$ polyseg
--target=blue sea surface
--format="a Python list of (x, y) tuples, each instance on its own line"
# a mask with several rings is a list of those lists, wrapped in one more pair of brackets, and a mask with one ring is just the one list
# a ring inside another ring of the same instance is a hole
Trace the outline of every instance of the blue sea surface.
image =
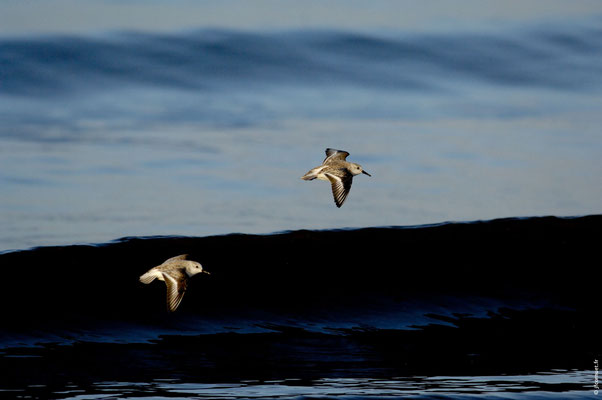
[[(265, 233), (283, 230), (417, 224), (536, 215), (583, 215), (599, 213), (602, 194), (602, 95), (602, 32), (599, 15), (570, 21), (534, 21), (502, 27), (425, 31), (312, 29), (246, 30), (208, 28), (175, 32), (129, 31), (97, 33), (8, 36), (0, 39), (0, 120), (0, 250), (75, 243), (104, 242), (128, 235), (202, 235), (234, 232)], [(306, 171), (322, 162), (327, 146), (347, 150), (373, 177), (358, 176), (345, 206), (336, 210), (328, 184), (299, 180)]]

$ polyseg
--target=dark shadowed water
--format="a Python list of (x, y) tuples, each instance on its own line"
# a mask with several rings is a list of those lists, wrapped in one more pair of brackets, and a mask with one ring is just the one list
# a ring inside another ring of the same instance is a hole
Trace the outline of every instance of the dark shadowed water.
[[(389, 397), (470, 399), (474, 397), (516, 399), (537, 398), (554, 399), (594, 397), (595, 361), (600, 359), (599, 320), (599, 272), (591, 268), (602, 232), (602, 216), (577, 218), (534, 218), (426, 226), (290, 232), (271, 235), (230, 235), (206, 237), (126, 238), (110, 244), (49, 247), (0, 255), (6, 282), (23, 282), (24, 272), (30, 277), (25, 285), (6, 286), (0, 295), (5, 308), (0, 339), (1, 394), (31, 398), (95, 399), (140, 397), (155, 398), (385, 398)], [(148, 286), (138, 283), (139, 275), (168, 257), (186, 252), (212, 274), (194, 277), (178, 311), (169, 315), (165, 310), (165, 287), (157, 281)], [(339, 263), (333, 262), (333, 248), (354, 248), (353, 254), (341, 254)], [(25, 300), (23, 292), (34, 293), (36, 301)]]

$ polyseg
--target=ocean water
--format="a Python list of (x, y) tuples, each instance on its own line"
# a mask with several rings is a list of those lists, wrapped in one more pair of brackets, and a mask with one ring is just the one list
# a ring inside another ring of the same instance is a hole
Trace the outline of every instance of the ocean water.
[[(495, 19), (475, 1), (455, 23), (432, 17), (450, 15), (450, 5), (422, 5), (395, 16), (383, 13), (394, 3), (331, 2), (330, 14), (316, 2), (290, 2), (291, 9), (279, 11), (261, 0), (250, 15), (228, 24), (199, 23), (188, 29), (168, 27), (172, 15), (157, 2), (86, 2), (58, 1), (25, 20), (15, 17), (21, 3), (7, 2), (0, 18), (0, 266), (5, 284), (0, 296), (4, 305), (0, 338), (0, 398), (75, 399), (169, 398), (278, 399), (583, 399), (596, 397), (597, 364), (602, 354), (599, 337), (599, 272), (592, 266), (600, 251), (602, 184), (602, 8), (593, 2), (529, 2), (533, 9), (509, 0)], [(139, 275), (168, 258), (186, 252), (212, 274), (193, 278), (177, 313), (166, 313), (164, 283), (140, 284)], [(357, 176), (344, 207), (336, 208), (328, 183), (299, 180), (306, 171), (322, 162), (327, 146), (345, 150), (373, 176)], [(184, 0), (171, 3), (183, 19), (203, 7), (218, 16), (237, 1), (196, 5)], [(143, 24), (116, 29), (111, 23), (122, 20), (115, 7), (133, 7)], [(287, 25), (293, 15), (313, 16), (323, 23)], [(44, 31), (54, 19), (61, 29)], [(268, 17), (277, 23), (260, 25)]]
[[(437, 30), (261, 29), (201, 28), (175, 32), (129, 31), (9, 36), (0, 39), (0, 226), (0, 251), (46, 245), (106, 242), (123, 236), (158, 235), (208, 235), (234, 232), (267, 233), (284, 230), (421, 224), (536, 215), (576, 216), (599, 213), (602, 194), (601, 88), (602, 38), (599, 16), (564, 21), (532, 21), (519, 24)], [(345, 150), (374, 177), (358, 176), (346, 205), (335, 210), (328, 183), (300, 181), (306, 171), (322, 162), (327, 146)]]
[[(528, 399), (593, 398), (595, 387), (595, 364), (602, 352), (599, 336), (599, 274), (591, 268), (602, 232), (602, 215), (577, 218), (517, 218), (468, 223), (449, 223), (429, 226), (310, 231), (306, 230), (267, 235), (236, 234), (193, 238), (183, 237), (128, 238), (104, 245), (57, 246), (0, 254), (5, 282), (20, 282), (27, 272), (27, 285), (7, 285), (0, 295), (5, 307), (0, 334), (0, 398), (77, 399), (166, 398), (297, 399), (304, 398), (357, 399), (384, 398), (469, 399), (473, 398)], [(158, 281), (146, 286), (137, 277), (169, 256), (186, 252), (195, 260), (200, 260), (211, 275), (194, 276), (176, 313), (166, 313), (164, 284)], [(332, 248), (343, 249), (354, 246), (353, 255), (333, 264)], [(36, 300), (27, 299), (24, 289)]]

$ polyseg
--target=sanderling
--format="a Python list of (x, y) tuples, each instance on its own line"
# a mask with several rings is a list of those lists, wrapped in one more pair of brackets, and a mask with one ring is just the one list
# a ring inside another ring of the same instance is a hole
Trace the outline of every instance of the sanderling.
[(204, 270), (200, 263), (186, 259), (188, 255), (184, 254), (168, 259), (160, 265), (152, 268), (140, 277), (140, 281), (145, 284), (151, 283), (155, 278), (165, 282), (167, 287), (167, 309), (171, 312), (175, 311), (181, 301), (186, 290), (188, 278), (199, 273), (211, 274)]
[(363, 170), (359, 164), (348, 162), (345, 160), (349, 153), (345, 151), (328, 148), (326, 151), (326, 157), (321, 165), (312, 169), (300, 178), (306, 180), (320, 179), (331, 182), (332, 190), (336, 206), (340, 208), (344, 202), (351, 188), (353, 176), (357, 175), (361, 173), (371, 176), (370, 174)]

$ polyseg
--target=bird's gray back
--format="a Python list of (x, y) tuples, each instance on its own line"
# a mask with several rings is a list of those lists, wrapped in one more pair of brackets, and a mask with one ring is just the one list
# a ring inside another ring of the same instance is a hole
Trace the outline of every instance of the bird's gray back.
[(180, 276), (180, 275), (184, 277), (185, 277), (185, 265), (182, 264), (178, 262), (174, 261), (175, 262), (164, 263), (156, 268), (162, 272), (169, 273), (172, 277), (176, 278)]
[(324, 164), (326, 167), (323, 172), (325, 173), (327, 172), (332, 174), (336, 176), (342, 177), (346, 176), (349, 172), (349, 167), (350, 163), (342, 160), (336, 159), (329, 159)]

